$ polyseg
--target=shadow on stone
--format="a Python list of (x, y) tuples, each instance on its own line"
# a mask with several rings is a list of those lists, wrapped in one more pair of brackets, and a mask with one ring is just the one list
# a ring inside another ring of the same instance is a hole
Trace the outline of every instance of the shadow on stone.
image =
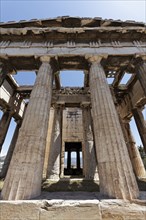
[(57, 181), (49, 180), (45, 180), (42, 185), (42, 190), (45, 191), (51, 192), (62, 191), (79, 191), (94, 192), (98, 192), (99, 190), (99, 183), (92, 180), (87, 180), (71, 179), (64, 179)]

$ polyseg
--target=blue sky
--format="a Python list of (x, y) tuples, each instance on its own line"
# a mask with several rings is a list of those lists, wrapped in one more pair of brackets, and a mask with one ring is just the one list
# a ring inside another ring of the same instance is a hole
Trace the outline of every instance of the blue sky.
[(115, 1), (109, 0), (97, 0), (93, 1), (88, 0), (86, 1), (82, 0), (82, 1), (77, 0), (71, 1), (68, 0), (64, 1), (59, 1), (55, 0), (51, 1), (50, 0), (44, 1), (39, 1), (41, 0), (36, 1), (30, 0), (27, 1), (23, 0), (11, 1), (7, 0), (1, 0), (1, 21), (8, 21), (17, 20), (15, 21), (26, 19), (38, 18), (38, 19), (42, 18), (46, 18), (66, 15), (73, 16), (97, 17), (108, 18), (127, 20), (145, 21), (145, 4), (146, 4), (145, 0), (130, 1), (126, 0), (120, 0), (122, 1), (114, 0)]
[[(110, 0), (101, 0), (103, 1), (97, 0), (93, 1), (88, 0), (86, 1), (82, 0), (82, 1), (77, 0), (71, 1), (65, 0), (67, 1), (58, 1), (56, 0), (52, 1), (48, 0), (44, 1), (37, 0), (39, 1), (27, 0), (29, 1), (22, 0), (12, 1), (4, 0), (0, 0), (0, 21), (3, 22), (11, 21), (28, 20), (36, 18), (36, 19), (40, 19), (51, 18), (59, 16), (66, 16), (93, 17), (101, 17), (104, 19), (119, 19), (124, 21), (127, 20), (133, 20), (142, 22), (146, 22), (146, 0), (138, 0), (134, 1), (122, 0), (121, 1), (115, 0), (114, 1)], [(62, 85), (76, 85), (80, 85), (83, 80), (83, 74), (78, 72), (78, 79), (75, 74), (71, 74), (67, 73), (62, 73)], [(8, 148), (14, 129), (15, 123), (13, 119), (3, 148), (2, 155), (6, 153), (6, 149)], [(34, 82), (34, 74), (32, 74), (31, 78), (28, 78), (28, 74), (26, 72), (25, 79), (22, 81), (21, 73), (15, 78), (22, 83), (32, 84), (30, 81)], [(136, 128), (133, 120), (132, 123), (132, 127), (134, 135), (138, 145), (141, 144), (140, 138), (137, 134)], [(146, 109), (144, 113), (146, 120)], [(0, 111), (0, 118), (2, 114)]]

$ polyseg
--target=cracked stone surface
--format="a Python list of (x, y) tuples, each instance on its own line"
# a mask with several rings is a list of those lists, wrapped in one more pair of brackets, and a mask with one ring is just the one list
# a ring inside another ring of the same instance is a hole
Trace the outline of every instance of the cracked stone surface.
[(122, 200), (112, 199), (105, 199), (101, 198), (99, 193), (93, 192), (42, 192), (41, 196), (38, 197), (33, 200), (13, 201), (0, 201), (1, 213), (0, 217), (4, 220), (36, 220), (49, 220), (47, 219), (56, 220), (116, 220), (145, 220), (146, 212), (146, 196), (146, 192), (140, 192), (140, 199), (142, 200), (138, 200), (131, 202)]

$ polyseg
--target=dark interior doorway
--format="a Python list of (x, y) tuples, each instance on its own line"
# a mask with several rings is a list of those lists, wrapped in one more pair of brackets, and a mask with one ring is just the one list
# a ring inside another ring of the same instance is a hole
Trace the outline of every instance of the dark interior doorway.
[(65, 160), (64, 162), (65, 166), (64, 171), (64, 175), (75, 176), (79, 176), (83, 174), (82, 156), (82, 143), (80, 142), (65, 142)]

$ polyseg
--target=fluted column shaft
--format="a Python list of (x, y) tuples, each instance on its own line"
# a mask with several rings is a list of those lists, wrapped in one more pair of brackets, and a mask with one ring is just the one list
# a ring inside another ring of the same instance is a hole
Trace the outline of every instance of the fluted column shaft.
[(0, 121), (0, 151), (1, 153), (3, 143), (4, 143), (7, 133), (11, 120), (12, 116), (10, 111), (6, 111), (6, 113), (5, 111)]
[(131, 131), (130, 126), (128, 121), (124, 121), (123, 123), (125, 132), (125, 136), (127, 144), (129, 154), (133, 167), (134, 171), (136, 175), (136, 176), (141, 178), (146, 177), (146, 171), (144, 167), (144, 165), (142, 159), (140, 155), (140, 153), (137, 147), (133, 136)]
[(141, 85), (145, 94), (146, 97), (146, 58), (145, 56), (145, 60), (144, 60), (140, 58), (140, 62), (139, 60), (138, 63), (136, 66), (136, 70), (137, 78), (138, 78)]
[(51, 108), (50, 111), (49, 122), (48, 127), (48, 131), (46, 145), (45, 156), (44, 163), (43, 174), (43, 178), (45, 179), (47, 178), (48, 168), (49, 156), (51, 141), (53, 129), (54, 115), (54, 108)]
[(71, 169), (71, 151), (69, 149), (67, 152), (67, 169)]
[(60, 174), (61, 160), (61, 154), (62, 136), (62, 108), (57, 106), (55, 108), (54, 119), (53, 126), (52, 137), (50, 149), (48, 164), (48, 178), (51, 179), (59, 179)]
[(146, 121), (144, 119), (141, 109), (137, 108), (133, 108), (135, 109), (132, 109), (132, 111), (137, 127), (142, 141), (145, 151), (146, 154)]
[(103, 69), (99, 61), (99, 57), (94, 57), (90, 59), (91, 64), (90, 71), (90, 84), (91, 98), (93, 113), (93, 120), (95, 140), (96, 148), (98, 163), (99, 176), (100, 184), (100, 193), (108, 197), (124, 199), (131, 199), (139, 197), (139, 192), (136, 180), (133, 171), (127, 148), (122, 131), (118, 117), (112, 98), (109, 87), (107, 83), (105, 74)]
[(1, 62), (0, 63), (0, 87), (1, 87), (5, 79), (8, 72), (7, 65)]
[(48, 124), (52, 93), (52, 70), (49, 58), (44, 57), (40, 60), (42, 61), (42, 65), (41, 65), (37, 75), (36, 81), (32, 90), (30, 100), (26, 110), (21, 128), (19, 134), (17, 142), (12, 158), (7, 174), (2, 191), (2, 198), (6, 200), (16, 200), (29, 199), (40, 195), (41, 191), (41, 186), (44, 158), (46, 142)]
[(80, 151), (78, 150), (76, 151), (77, 157), (76, 163), (77, 162), (76, 166), (79, 171), (80, 167)]
[(16, 126), (13, 137), (8, 150), (5, 160), (3, 165), (2, 170), (0, 174), (1, 179), (2, 178), (5, 178), (6, 174), (7, 174), (8, 168), (10, 164), (10, 163), (14, 150), (18, 136), (20, 125), (21, 127), (21, 122), (19, 121)]
[(82, 104), (82, 110), (83, 128), (84, 146), (83, 150), (84, 156), (83, 161), (84, 159), (84, 168), (83, 166), (84, 171), (85, 179), (98, 179), (97, 170), (97, 161), (96, 156), (94, 143), (93, 138), (92, 128), (91, 115), (91, 110), (90, 106), (87, 106)]

